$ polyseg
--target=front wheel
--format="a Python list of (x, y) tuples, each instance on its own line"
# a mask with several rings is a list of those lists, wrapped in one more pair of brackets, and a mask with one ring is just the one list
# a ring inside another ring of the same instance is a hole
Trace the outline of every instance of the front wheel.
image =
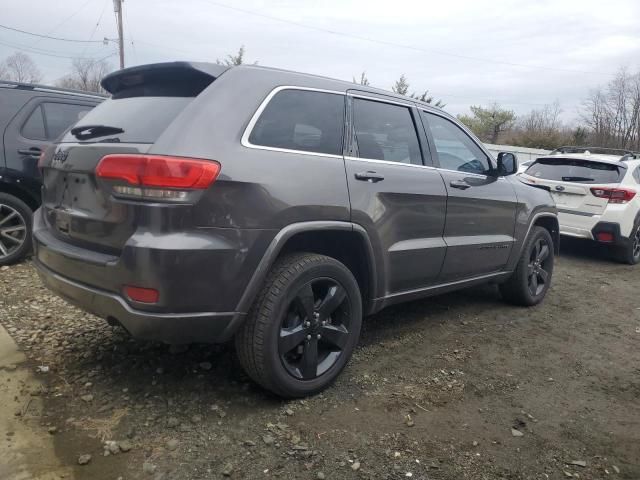
[(547, 230), (539, 226), (534, 225), (526, 242), (514, 273), (506, 282), (500, 285), (501, 294), (505, 300), (516, 305), (531, 306), (538, 304), (543, 300), (551, 284), (554, 262), (554, 251), (552, 237)]
[(241, 364), (251, 378), (265, 388), (282, 397), (300, 397), (316, 393), (331, 384), (346, 365), (358, 341), (362, 320), (362, 305), (360, 292), (357, 282), (349, 269), (337, 260), (323, 255), (308, 253), (297, 253), (280, 258), (270, 270), (264, 285), (249, 313), (247, 319), (235, 338), (236, 349)]

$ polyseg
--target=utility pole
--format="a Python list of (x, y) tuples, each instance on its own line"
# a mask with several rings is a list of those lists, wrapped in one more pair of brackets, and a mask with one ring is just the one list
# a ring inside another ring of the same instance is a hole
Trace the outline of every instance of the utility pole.
[(118, 33), (119, 43), (119, 49), (120, 69), (124, 69), (124, 41), (123, 32), (122, 9), (122, 4), (124, 0), (113, 0), (114, 8), (114, 12), (116, 13)]

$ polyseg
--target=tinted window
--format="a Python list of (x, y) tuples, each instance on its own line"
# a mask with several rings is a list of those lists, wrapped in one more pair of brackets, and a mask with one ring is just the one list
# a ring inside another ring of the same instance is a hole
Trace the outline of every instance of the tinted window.
[[(115, 137), (122, 142), (145, 143), (154, 143), (160, 135), (176, 117), (194, 98), (188, 97), (132, 97), (119, 99), (108, 99), (88, 112), (76, 126), (91, 125), (104, 125), (123, 129), (125, 133), (103, 136), (91, 139), (91, 142), (98, 142)], [(67, 132), (62, 142), (76, 142), (79, 140)]]
[(619, 169), (616, 165), (609, 164), (584, 160), (562, 159), (539, 159), (526, 170), (526, 174), (538, 178), (559, 181), (585, 183), (618, 183), (621, 179), (621, 173)]
[(21, 131), (22, 136), (29, 139), (40, 140), (46, 140), (46, 135), (44, 125), (44, 121), (41, 107), (39, 104), (32, 113), (24, 124)]
[(465, 172), (483, 174), (487, 174), (490, 169), (490, 164), (488, 158), (477, 144), (458, 126), (452, 122), (440, 116), (425, 112), (423, 112), (423, 117), (426, 121), (431, 131), (438, 156), (440, 167), (445, 169)]
[(414, 122), (409, 108), (401, 106), (355, 98), (353, 103), (354, 115), (354, 125), (359, 157), (363, 158), (384, 160), (402, 163), (422, 164), (420, 149)]
[(278, 92), (270, 101), (260, 116), (251, 133), (249, 139), (250, 144), (286, 149), (338, 155), (342, 154), (343, 121), (344, 115), (344, 95), (291, 89)]
[(634, 178), (636, 181), (636, 182), (640, 184), (640, 167), (638, 167), (634, 170), (633, 174)]
[(58, 138), (65, 130), (79, 121), (92, 107), (84, 105), (78, 105), (59, 103), (44, 103), (43, 106), (45, 114), (48, 136), (51, 141)]

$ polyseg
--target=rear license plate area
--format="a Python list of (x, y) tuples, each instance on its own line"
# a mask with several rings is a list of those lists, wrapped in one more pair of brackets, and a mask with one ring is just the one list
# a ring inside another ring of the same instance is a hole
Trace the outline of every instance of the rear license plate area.
[(59, 210), (55, 210), (55, 225), (57, 230), (62, 233), (68, 235), (70, 231), (71, 223), (71, 216), (66, 212)]

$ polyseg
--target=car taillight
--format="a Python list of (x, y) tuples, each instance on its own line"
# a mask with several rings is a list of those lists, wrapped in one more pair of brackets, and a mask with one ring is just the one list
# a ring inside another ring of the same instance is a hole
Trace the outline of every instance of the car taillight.
[(609, 243), (614, 241), (614, 237), (613, 233), (607, 232), (600, 232), (596, 233), (596, 239), (601, 242), (604, 242)]
[(99, 178), (124, 182), (129, 185), (117, 185), (113, 187), (115, 192), (127, 196), (170, 199), (180, 199), (185, 198), (189, 190), (202, 190), (208, 188), (216, 179), (220, 171), (220, 164), (215, 161), (157, 155), (131, 154), (110, 154), (102, 158), (96, 168), (96, 176)]
[(153, 304), (158, 302), (159, 298), (159, 292), (155, 289), (139, 287), (131, 286), (124, 286), (124, 292), (128, 298), (132, 300), (137, 302)]
[(604, 198), (608, 199), (609, 203), (623, 204), (628, 202), (634, 198), (636, 194), (634, 190), (618, 188), (596, 187), (592, 187), (591, 191), (593, 195), (599, 198)]

